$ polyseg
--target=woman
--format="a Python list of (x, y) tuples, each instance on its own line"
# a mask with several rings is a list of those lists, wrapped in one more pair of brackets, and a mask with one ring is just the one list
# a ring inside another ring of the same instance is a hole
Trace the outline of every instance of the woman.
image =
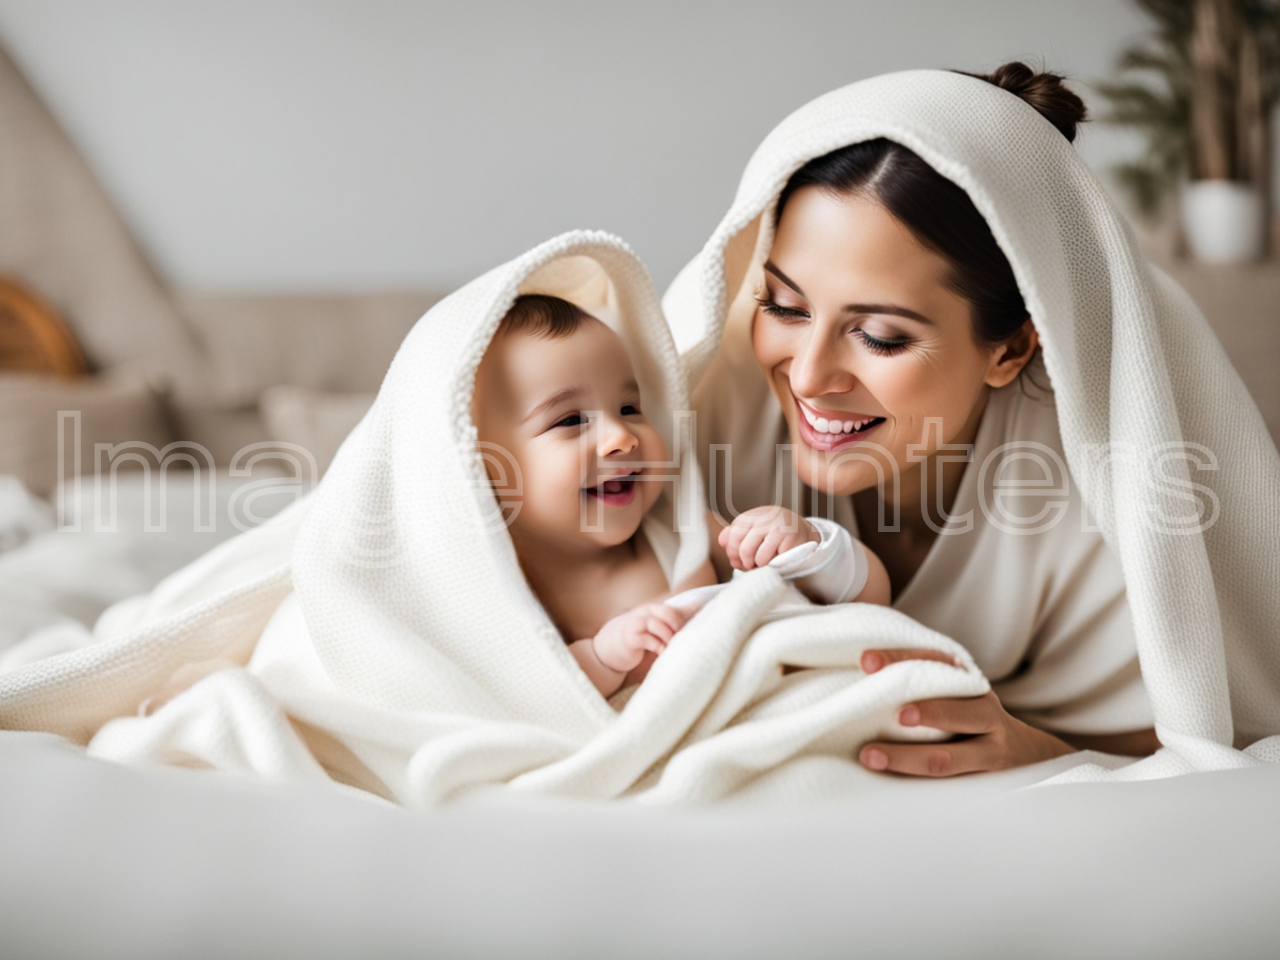
[[(744, 510), (785, 494), (774, 481), (776, 445), (788, 443), (812, 510), (822, 502), (885, 561), (898, 609), (965, 644), (996, 687), (986, 697), (908, 703), (899, 720), (957, 734), (947, 745), (872, 742), (858, 753), (865, 767), (906, 774), (947, 775), (1024, 765), (1086, 747), (1139, 756), (1173, 743), (1161, 769), (1243, 762), (1219, 746), (1243, 746), (1280, 730), (1280, 671), (1272, 640), (1280, 631), (1275, 545), (1247, 517), (1275, 531), (1277, 455), (1255, 409), (1193, 305), (1145, 263), (1104, 193), (1070, 147), (1085, 107), (1056, 77), (1013, 63), (983, 77), (926, 71), (880, 77), (833, 93), (798, 111), (771, 134), (749, 164), (734, 207), (702, 253), (677, 279), (663, 304), (690, 363), (703, 459), (717, 509)], [(864, 656), (867, 672), (931, 652), (881, 650)], [(1042, 340), (1052, 391), (1037, 359)]]

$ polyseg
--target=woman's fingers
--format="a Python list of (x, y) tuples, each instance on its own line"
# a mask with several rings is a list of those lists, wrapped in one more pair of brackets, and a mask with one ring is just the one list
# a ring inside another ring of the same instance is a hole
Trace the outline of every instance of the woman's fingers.
[(955, 658), (938, 650), (923, 648), (913, 648), (909, 649), (870, 649), (863, 652), (860, 659), (861, 669), (868, 674), (875, 673), (892, 663), (910, 660), (929, 660), (941, 662), (958, 667), (959, 665)]
[(996, 769), (1000, 766), (1000, 752), (987, 736), (970, 739), (957, 742), (931, 744), (875, 742), (865, 745), (859, 753), (859, 762), (870, 770), (918, 776), (944, 777)]
[(966, 698), (944, 698), (919, 701), (905, 705), (899, 712), (899, 722), (905, 726), (925, 726), (957, 734), (976, 735), (990, 733), (1000, 728), (1004, 711), (994, 693), (989, 692), (981, 696)]

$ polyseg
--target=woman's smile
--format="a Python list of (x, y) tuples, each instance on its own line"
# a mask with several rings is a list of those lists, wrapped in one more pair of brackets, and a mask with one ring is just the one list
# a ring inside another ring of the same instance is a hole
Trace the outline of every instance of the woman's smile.
[(882, 416), (819, 408), (795, 396), (793, 391), (792, 396), (800, 415), (796, 419), (798, 433), (807, 446), (819, 451), (832, 451), (866, 439), (869, 435), (887, 420)]

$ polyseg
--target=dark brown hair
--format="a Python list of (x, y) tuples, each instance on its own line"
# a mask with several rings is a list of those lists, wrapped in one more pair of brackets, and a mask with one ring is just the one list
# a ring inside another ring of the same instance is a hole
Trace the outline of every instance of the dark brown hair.
[[(775, 226), (790, 196), (802, 187), (813, 186), (838, 195), (862, 194), (880, 203), (925, 246), (941, 255), (951, 267), (947, 285), (971, 304), (974, 340), (987, 346), (1013, 338), (1029, 316), (1009, 262), (998, 245), (989, 226), (963, 189), (938, 174), (914, 152), (892, 141), (881, 138), (847, 146), (810, 161), (793, 174), (782, 191), (775, 212)], [(1086, 108), (1078, 96), (1065, 87), (1061, 75), (1035, 72), (1022, 62), (1011, 62), (986, 75), (968, 74), (1019, 96), (1055, 126), (1069, 142), (1074, 140), (1077, 125), (1086, 119)]]
[(499, 335), (520, 332), (524, 332), (546, 339), (557, 339), (570, 336), (591, 316), (572, 303), (559, 297), (540, 294), (519, 295), (501, 322), (498, 331)]

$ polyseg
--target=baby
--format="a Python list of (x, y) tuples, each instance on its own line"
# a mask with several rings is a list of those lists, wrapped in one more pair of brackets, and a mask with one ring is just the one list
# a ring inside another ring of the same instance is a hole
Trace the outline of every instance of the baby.
[(645, 475), (666, 474), (662, 467), (636, 467), (637, 463), (660, 464), (668, 458), (663, 438), (645, 417), (641, 394), (627, 349), (615, 331), (566, 300), (544, 295), (519, 296), (488, 348), (477, 373), (473, 413), (480, 441), (502, 447), (519, 467), (522, 488), (511, 519), (508, 530), (527, 581), (569, 644), (570, 653), (605, 697), (640, 679), (692, 613), (668, 599), (694, 588), (710, 586), (738, 571), (760, 567), (804, 544), (813, 543), (810, 554), (823, 554), (816, 573), (793, 581), (813, 600), (889, 603), (889, 581), (881, 561), (829, 521), (807, 520), (776, 506), (746, 511), (726, 527), (711, 513), (708, 524), (715, 535), (708, 561), (683, 583), (669, 583), (659, 556), (640, 525), (662, 491), (662, 482), (644, 482)]

